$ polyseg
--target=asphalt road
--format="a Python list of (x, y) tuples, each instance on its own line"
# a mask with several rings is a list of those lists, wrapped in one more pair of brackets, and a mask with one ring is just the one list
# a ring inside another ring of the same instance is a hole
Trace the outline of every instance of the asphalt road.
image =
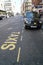
[(36, 29), (32, 30), (25, 30), (24, 28), (23, 17), (20, 15), (16, 15), (15, 17), (11, 17), (7, 19), (1, 20), (0, 21), (0, 65), (43, 65), (43, 30), (39, 29), (41, 30), (34, 30)]

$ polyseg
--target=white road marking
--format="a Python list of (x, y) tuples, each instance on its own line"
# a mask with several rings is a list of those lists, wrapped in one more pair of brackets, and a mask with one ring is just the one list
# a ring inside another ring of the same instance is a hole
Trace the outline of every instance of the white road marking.
[(10, 27), (10, 28), (7, 29), (9, 30), (14, 29)]
[(24, 32), (22, 29), (22, 34)]
[(23, 30), (25, 26), (26, 25), (23, 25)]
[(20, 61), (20, 57), (21, 47), (19, 47), (17, 59), (17, 63), (18, 62)]
[(23, 36), (21, 36), (20, 40), (22, 41), (23, 40)]

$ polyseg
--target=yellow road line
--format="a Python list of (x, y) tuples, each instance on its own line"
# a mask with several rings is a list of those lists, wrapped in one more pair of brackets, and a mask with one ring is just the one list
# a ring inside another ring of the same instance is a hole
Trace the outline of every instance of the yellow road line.
[(20, 55), (21, 47), (19, 47), (17, 59), (17, 61), (18, 63), (20, 59)]
[(20, 34), (20, 32), (17, 33)]
[(12, 34), (20, 34), (20, 32), (12, 32)]
[(20, 35), (14, 35), (12, 34), (8, 37), (14, 37), (12, 38), (17, 37)]
[(3, 43), (9, 43), (16, 44), (18, 42), (9, 42), (11, 41), (7, 42), (7, 41)]
[(18, 35), (13, 35), (16, 36), (20, 36)]
[(15, 41), (17, 42), (16, 38), (10, 38), (6, 40), (6, 42)]
[(18, 34), (14, 34), (16, 35), (12, 34), (10, 35), (14, 37), (15, 36), (20, 36)]

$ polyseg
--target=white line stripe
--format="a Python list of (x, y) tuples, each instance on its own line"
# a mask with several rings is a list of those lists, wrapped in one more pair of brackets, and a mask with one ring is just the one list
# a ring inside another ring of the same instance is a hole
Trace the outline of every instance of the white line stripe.
[(24, 30), (25, 25), (24, 24), (22, 29)]
[(8, 30), (14, 29), (12, 28), (8, 28)]
[(23, 36), (21, 36), (20, 40), (22, 41), (23, 40)]
[(21, 47), (19, 47), (17, 59), (17, 62), (21, 61), (20, 60), (20, 55)]
[(23, 29), (22, 32), (23, 34)]

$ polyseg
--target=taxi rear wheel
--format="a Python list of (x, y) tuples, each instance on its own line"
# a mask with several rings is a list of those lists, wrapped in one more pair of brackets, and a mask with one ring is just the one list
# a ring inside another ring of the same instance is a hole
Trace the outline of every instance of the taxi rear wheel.
[(41, 29), (42, 26), (40, 26), (42, 25), (38, 26), (38, 29)]
[(27, 29), (27, 26), (25, 24), (25, 29)]

